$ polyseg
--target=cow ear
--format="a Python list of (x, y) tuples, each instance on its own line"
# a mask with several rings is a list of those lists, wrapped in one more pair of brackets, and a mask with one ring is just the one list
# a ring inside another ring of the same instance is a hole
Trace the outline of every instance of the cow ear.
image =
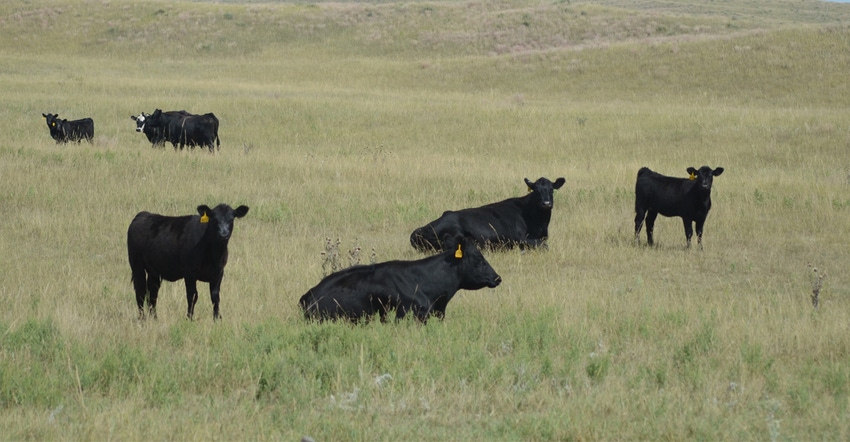
[(131, 117), (130, 118), (135, 121), (137, 120), (137, 117), (135, 115), (131, 115)]
[(43, 118), (46, 120), (48, 116), (46, 114), (42, 113)]
[(235, 209), (234, 214), (236, 218), (240, 218), (245, 216), (248, 212), (249, 211), (249, 207), (247, 206), (241, 205)]
[(690, 175), (696, 175), (697, 171), (694, 167), (689, 167), (688, 166), (687, 171)]
[(447, 251), (456, 250), (464, 241), (463, 235), (459, 233), (445, 233), (443, 237), (441, 246), (442, 250)]
[(197, 210), (198, 214), (202, 216), (207, 215), (213, 211), (207, 206), (205, 205), (199, 205), (196, 210)]
[(530, 192), (533, 191), (533, 184), (528, 178), (524, 178), (524, 181), (528, 188), (529, 193)]
[(559, 189), (565, 184), (565, 180), (563, 177), (559, 177), (553, 184), (553, 189)]
[(723, 167), (719, 167), (713, 170), (713, 176), (718, 176), (722, 174), (724, 170), (724, 168)]

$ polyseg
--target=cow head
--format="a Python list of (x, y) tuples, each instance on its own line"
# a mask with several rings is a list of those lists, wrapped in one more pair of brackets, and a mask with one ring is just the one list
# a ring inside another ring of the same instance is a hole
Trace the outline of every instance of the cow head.
[(498, 286), (502, 280), (473, 242), (461, 237), (456, 237), (451, 240), (447, 240), (446, 243), (456, 244), (453, 248), (445, 252), (446, 258), (453, 261), (457, 266), (459, 274), (461, 278), (461, 288), (467, 290), (477, 290), (486, 287), (492, 288)]
[(708, 166), (703, 166), (698, 170), (693, 167), (687, 168), (687, 171), (690, 175), (692, 180), (696, 180), (699, 186), (706, 191), (710, 191), (713, 183), (713, 177), (721, 175), (724, 170), (721, 166), (713, 170)]
[(52, 135), (59, 132), (61, 128), (62, 119), (60, 121), (58, 114), (46, 114), (42, 113), (43, 116), (50, 131)]
[(554, 190), (561, 188), (566, 180), (562, 177), (557, 179), (554, 183), (545, 177), (541, 177), (537, 181), (532, 183), (529, 179), (525, 178), (525, 182), (527, 185), (529, 190), (532, 194), (532, 198), (534, 198), (541, 208), (550, 209), (553, 207), (554, 194)]
[(249, 209), (247, 206), (238, 206), (235, 210), (226, 204), (220, 204), (213, 209), (205, 205), (198, 206), (197, 210), (200, 216), (200, 222), (208, 225), (208, 232), (218, 236), (218, 238), (224, 241), (229, 240), (233, 230), (233, 223), (235, 218), (240, 218), (246, 215)]
[(49, 129), (51, 137), (58, 143), (66, 141), (64, 128), (63, 123), (68, 120), (62, 120), (58, 118), (58, 114), (44, 114), (43, 112), (43, 116)]
[(56, 128), (59, 121), (58, 116), (58, 114), (45, 114), (43, 113), (42, 115), (46, 122), (46, 123), (51, 130)]
[(151, 127), (162, 127), (164, 124), (164, 118), (163, 113), (160, 109), (156, 109), (152, 114), (147, 115), (145, 120), (147, 125)]
[(152, 115), (143, 112), (136, 116), (134, 115), (130, 117), (130, 118), (136, 122), (136, 131), (139, 132), (143, 132), (144, 130), (146, 120)]

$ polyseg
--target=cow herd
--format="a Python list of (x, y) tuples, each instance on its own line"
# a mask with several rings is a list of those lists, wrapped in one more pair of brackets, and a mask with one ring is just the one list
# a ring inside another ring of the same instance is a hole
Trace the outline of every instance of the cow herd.
[[(299, 302), (306, 319), (320, 321), (341, 319), (356, 322), (368, 320), (376, 314), (384, 321), (392, 311), (398, 321), (409, 314), (424, 324), (431, 317), (444, 318), (447, 305), (459, 290), (475, 290), (499, 286), (503, 280), (482, 254), (481, 249), (504, 251), (514, 248), (546, 248), (555, 191), (565, 185), (564, 177), (552, 181), (544, 177), (534, 182), (524, 179), (529, 191), (527, 195), (473, 208), (444, 212), (439, 218), (411, 232), (410, 241), (412, 247), (430, 256), (417, 260), (397, 260), (367, 265), (356, 265), (328, 275), (301, 297)], [(139, 317), (145, 318), (144, 303), (147, 295), (149, 316), (155, 317), (157, 296), (162, 279), (170, 281), (184, 280), (188, 304), (187, 317), (192, 320), (198, 296), (197, 281), (209, 283), (214, 319), (219, 319), (220, 288), (228, 255), (227, 246), (232, 233), (235, 219), (244, 217), (250, 209), (246, 206), (232, 208), (224, 203), (212, 208), (205, 205), (198, 206), (196, 215), (166, 216), (143, 212), (138, 213), (130, 224), (127, 235), (128, 254)], [(694, 222), (700, 249), (704, 223), (711, 206), (710, 195), (714, 177), (720, 175), (724, 169), (703, 166), (698, 169), (688, 167), (689, 178), (667, 177), (644, 167), (639, 170), (635, 187), (635, 242), (639, 245), (639, 235), (645, 221), (649, 246), (653, 244), (652, 232), (657, 215), (683, 219), (688, 249), (691, 244)], [(162, 112), (158, 110), (153, 114), (138, 116), (140, 131), (145, 131), (152, 143), (165, 135), (144, 129), (153, 117), (162, 118)]]
[[(164, 112), (157, 108), (152, 114), (142, 113), (130, 117), (136, 124), (136, 131), (144, 133), (154, 147), (162, 147), (169, 141), (175, 149), (182, 149), (187, 146), (191, 148), (198, 147), (207, 148), (211, 153), (220, 148), (220, 140), (218, 135), (219, 121), (213, 113), (208, 113), (201, 115), (192, 114), (184, 110)], [(51, 136), (57, 143), (80, 142), (84, 139), (92, 143), (94, 135), (94, 121), (90, 118), (75, 120), (59, 119), (58, 114), (42, 114), (49, 129)]]

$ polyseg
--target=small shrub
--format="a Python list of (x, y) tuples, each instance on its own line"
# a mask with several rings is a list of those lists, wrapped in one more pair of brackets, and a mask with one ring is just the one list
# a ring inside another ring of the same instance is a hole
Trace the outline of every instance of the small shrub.
[(599, 383), (603, 381), (608, 372), (610, 363), (608, 355), (598, 356), (592, 357), (586, 368), (586, 373), (587, 375), (593, 383)]
[(811, 284), (812, 290), (811, 301), (815, 309), (819, 309), (819, 300), (820, 292), (823, 286), (823, 281), (826, 276), (825, 272), (818, 273), (818, 269), (810, 264), (808, 265), (811, 270)]

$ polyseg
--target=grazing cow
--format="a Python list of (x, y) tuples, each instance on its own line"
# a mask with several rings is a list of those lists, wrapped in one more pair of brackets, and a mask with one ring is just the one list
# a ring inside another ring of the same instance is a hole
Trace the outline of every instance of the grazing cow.
[(525, 182), (530, 192), (522, 197), (517, 197), (475, 208), (444, 212), (441, 217), (413, 231), (410, 237), (410, 241), (413, 247), (421, 251), (433, 250), (437, 251), (454, 249), (457, 245), (452, 239), (447, 243), (440, 243), (439, 238), (455, 238), (457, 234), (472, 240), (480, 247), (499, 248), (511, 248), (515, 245), (522, 249), (530, 247), (545, 246), (553, 205), (554, 190), (561, 188), (565, 182), (565, 178), (558, 178), (554, 183), (545, 177), (532, 182), (526, 178)]
[(318, 284), (301, 297), (299, 303), (307, 319), (325, 320), (343, 318), (356, 323), (361, 319), (368, 319), (377, 312), (382, 322), (386, 321), (387, 313), (395, 308), (397, 321), (409, 313), (424, 324), (431, 315), (444, 319), (447, 304), (460, 289), (477, 290), (486, 287), (494, 288), (500, 284), (501, 278), (489, 264), (477, 247), (461, 238), (457, 238), (458, 248), (415, 261), (391, 261), (369, 265), (360, 265), (341, 270), (326, 277)]
[(182, 150), (187, 144), (191, 147), (199, 146), (208, 148), (213, 153), (216, 147), (220, 148), (220, 142), (218, 134), (219, 122), (215, 115), (211, 113), (200, 115), (175, 115), (156, 109), (146, 120), (148, 125), (154, 128), (162, 129), (165, 139), (173, 144), (175, 150), (178, 146)]
[(645, 167), (641, 168), (637, 175), (635, 191), (636, 196), (635, 205), (635, 240), (639, 245), (639, 235), (645, 218), (648, 244), (653, 245), (653, 233), (654, 223), (658, 214), (668, 217), (682, 217), (688, 248), (690, 248), (693, 232), (692, 223), (695, 223), (698, 243), (702, 249), (702, 237), (704, 224), (711, 206), (711, 189), (714, 177), (722, 174), (724, 170), (721, 166), (713, 170), (707, 166), (703, 166), (698, 170), (692, 167), (687, 168), (690, 178), (679, 178), (664, 176)]
[(213, 318), (219, 320), (219, 292), (228, 256), (228, 242), (232, 233), (234, 219), (244, 217), (250, 209), (246, 206), (239, 206), (235, 210), (224, 203), (212, 209), (205, 205), (197, 206), (198, 215), (192, 215), (172, 217), (143, 212), (138, 213), (129, 226), (127, 238), (129, 260), (140, 318), (144, 318), (143, 304), (147, 288), (150, 315), (156, 318), (156, 302), (162, 279), (173, 281), (184, 279), (186, 288), (188, 307), (187, 318), (192, 319), (196, 302), (198, 298), (197, 281), (208, 282), (213, 306)]
[[(144, 133), (152, 144), (153, 147), (160, 147), (164, 146), (166, 139), (163, 127), (155, 127), (146, 124), (147, 119), (152, 115), (141, 112), (138, 116), (132, 115), (130, 118), (136, 122), (136, 131)], [(169, 115), (184, 116), (193, 115), (183, 110), (179, 111), (171, 111), (163, 112), (163, 114)]]
[(69, 141), (75, 141), (79, 143), (83, 138), (92, 143), (94, 134), (94, 124), (92, 118), (86, 118), (70, 121), (66, 119), (59, 119), (57, 114), (46, 114), (42, 113), (50, 132), (51, 137), (58, 143), (66, 143)]

